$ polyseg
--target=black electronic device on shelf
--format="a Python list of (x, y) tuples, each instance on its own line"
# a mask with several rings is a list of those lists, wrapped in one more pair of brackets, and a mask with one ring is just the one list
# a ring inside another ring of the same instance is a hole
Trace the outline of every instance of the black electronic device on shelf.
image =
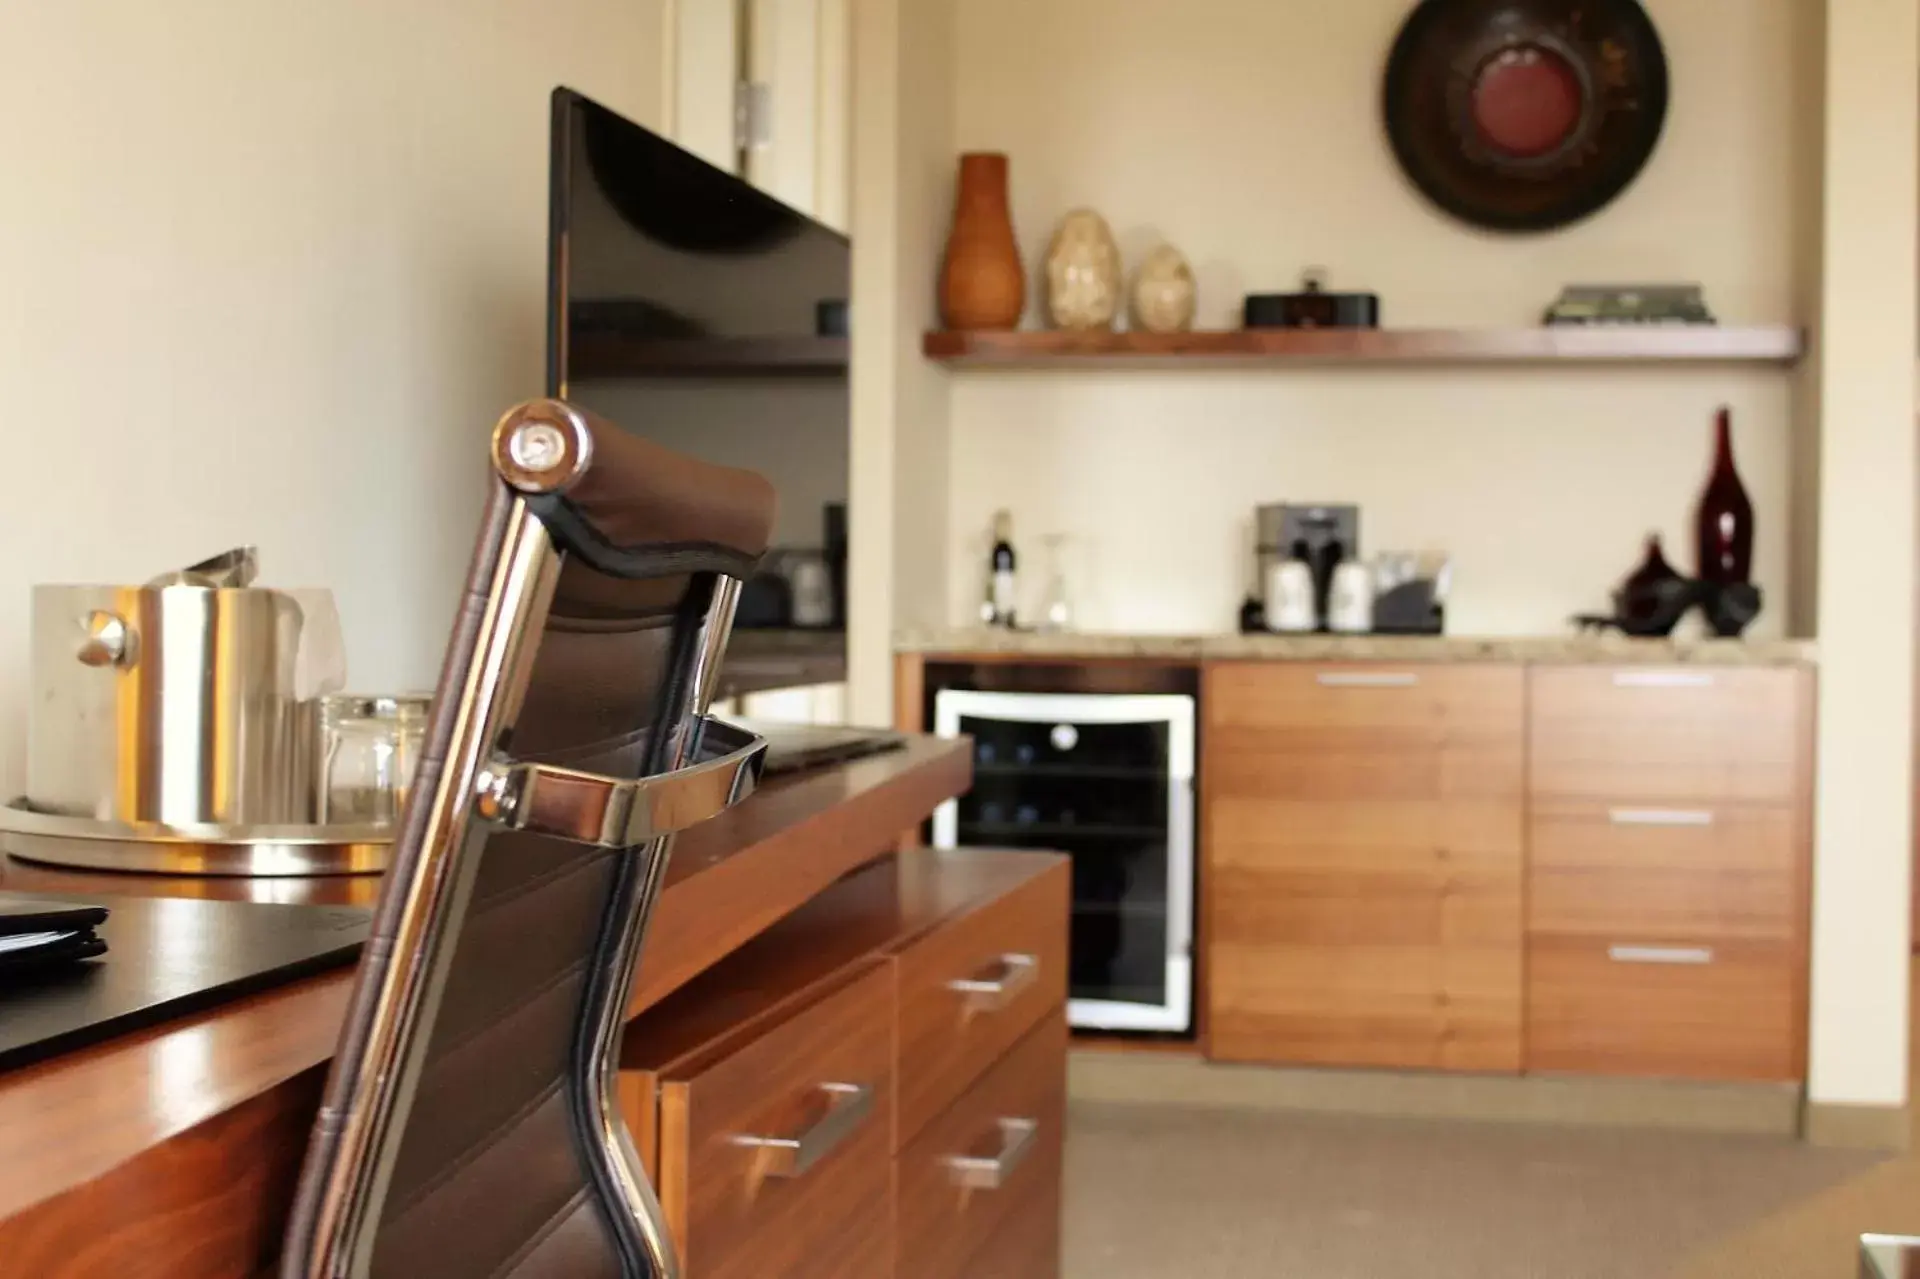
[(1325, 273), (1314, 270), (1304, 274), (1300, 291), (1290, 293), (1246, 295), (1243, 308), (1243, 326), (1248, 329), (1277, 328), (1344, 328), (1377, 329), (1382, 322), (1379, 295), (1368, 292), (1333, 292), (1325, 290)]

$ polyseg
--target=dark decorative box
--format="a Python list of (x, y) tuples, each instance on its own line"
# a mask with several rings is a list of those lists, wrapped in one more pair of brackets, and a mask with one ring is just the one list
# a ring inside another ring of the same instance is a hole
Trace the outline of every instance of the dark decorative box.
[(1322, 276), (1310, 272), (1304, 279), (1302, 292), (1282, 294), (1248, 294), (1244, 302), (1243, 321), (1245, 328), (1378, 328), (1380, 324), (1380, 305), (1378, 295), (1371, 293), (1329, 292), (1324, 290)]

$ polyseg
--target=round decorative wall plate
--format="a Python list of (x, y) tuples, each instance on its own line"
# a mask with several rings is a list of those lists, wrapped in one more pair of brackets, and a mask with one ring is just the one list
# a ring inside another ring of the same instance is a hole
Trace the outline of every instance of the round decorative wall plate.
[(1659, 34), (1638, 0), (1421, 0), (1405, 22), (1388, 60), (1383, 98), (1386, 127), (1397, 158), (1414, 184), (1443, 210), (1473, 225), (1505, 231), (1539, 231), (1561, 227), (1589, 216), (1619, 196), (1645, 167), (1661, 135), (1669, 100), (1668, 66)]

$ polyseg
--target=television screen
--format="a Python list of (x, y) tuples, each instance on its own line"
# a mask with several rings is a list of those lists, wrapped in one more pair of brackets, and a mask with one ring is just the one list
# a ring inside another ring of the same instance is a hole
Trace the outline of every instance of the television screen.
[(639, 434), (693, 456), (760, 471), (777, 486), (781, 506), (766, 570), (743, 593), (727, 664), (728, 692), (831, 683), (844, 679), (845, 553), (849, 428), (846, 328), (851, 246), (845, 236), (583, 96), (563, 88), (553, 93), (549, 267), (547, 389)]

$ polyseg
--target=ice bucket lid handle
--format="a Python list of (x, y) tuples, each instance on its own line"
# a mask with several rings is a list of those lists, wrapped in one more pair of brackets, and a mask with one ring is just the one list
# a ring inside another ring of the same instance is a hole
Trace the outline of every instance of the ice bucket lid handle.
[(249, 545), (233, 548), (181, 569), (163, 573), (144, 584), (148, 588), (162, 588), (170, 586), (190, 586), (219, 589), (248, 587), (255, 579), (258, 571), (257, 547)]

